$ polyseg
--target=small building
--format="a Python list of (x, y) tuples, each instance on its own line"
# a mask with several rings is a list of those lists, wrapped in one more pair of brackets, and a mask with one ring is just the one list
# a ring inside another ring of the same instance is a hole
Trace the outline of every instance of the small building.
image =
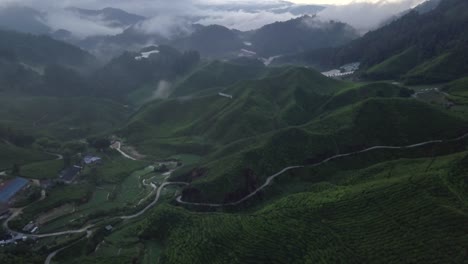
[(111, 225), (107, 225), (105, 228), (106, 230), (110, 232), (111, 231), (113, 230), (113, 226)]
[(223, 93), (219, 92), (221, 93), (218, 93), (219, 96), (231, 99), (233, 99), (233, 96), (228, 94)]
[(75, 165), (62, 170), (62, 171), (59, 176), (59, 180), (67, 184), (68, 184), (72, 183), (81, 172), (82, 168), (82, 167)]
[(99, 157), (88, 155), (83, 158), (83, 162), (87, 165), (89, 165), (100, 162), (102, 159)]
[(22, 231), (26, 232), (30, 232), (36, 227), (34, 223), (32, 222), (29, 223), (23, 227)]

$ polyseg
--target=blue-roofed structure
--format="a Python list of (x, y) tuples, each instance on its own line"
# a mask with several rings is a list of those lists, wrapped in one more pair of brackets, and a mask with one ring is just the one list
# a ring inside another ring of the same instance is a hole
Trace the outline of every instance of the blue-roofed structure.
[(12, 198), (20, 191), (26, 186), (28, 185), (29, 181), (23, 178), (18, 177), (14, 179), (4, 183), (0, 188), (0, 203), (8, 203), (10, 200)]

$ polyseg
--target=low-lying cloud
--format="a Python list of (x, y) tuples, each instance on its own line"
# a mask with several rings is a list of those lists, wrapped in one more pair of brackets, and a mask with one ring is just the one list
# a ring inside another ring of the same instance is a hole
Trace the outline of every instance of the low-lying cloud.
[(375, 28), (393, 16), (411, 8), (412, 8), (426, 0), (412, 0), (396, 1), (383, 0), (373, 3), (356, 1), (347, 5), (337, 6), (329, 6), (318, 14), (321, 19), (328, 20), (335, 20), (347, 23), (357, 29), (361, 32), (364, 33)]
[[(168, 38), (191, 30), (190, 24), (197, 23), (204, 25), (217, 24), (231, 28), (245, 31), (259, 28), (264, 25), (279, 21), (283, 21), (298, 17), (288, 12), (277, 12), (279, 7), (292, 5), (289, 3), (277, 0), (257, 1), (205, 0), (179, 0), (175, 1), (159, 0), (60, 0), (0, 0), (0, 7), (13, 4), (33, 7), (44, 13), (43, 23), (55, 30), (62, 29), (68, 30), (77, 38), (83, 38), (96, 35), (115, 35), (123, 32), (124, 28), (119, 28), (111, 25), (106, 21), (98, 17), (94, 19), (81, 17), (65, 8), (74, 7), (93, 9), (101, 9), (107, 7), (114, 7), (150, 18), (139, 24), (136, 28), (146, 34), (158, 34)], [(361, 32), (365, 32), (374, 28), (390, 17), (416, 5), (424, 0), (382, 0), (376, 3), (363, 2), (361, 1), (341, 6), (329, 6), (317, 15), (323, 20), (335, 20), (345, 22), (356, 28)]]
[(192, 31), (191, 23), (189, 21), (186, 17), (178, 16), (164, 15), (160, 15), (148, 19), (139, 23), (134, 28), (144, 34), (154, 34), (162, 36), (166, 38), (171, 39), (176, 36), (188, 34)]
[(289, 13), (285, 13), (277, 14), (271, 12), (265, 11), (261, 11), (254, 13), (240, 10), (238, 11), (216, 11), (213, 10), (209, 11), (204, 11), (207, 13), (204, 18), (197, 21), (197, 23), (204, 25), (218, 24), (229, 28), (243, 31), (247, 31), (257, 29), (267, 24), (270, 24), (279, 21), (284, 21), (292, 19), (298, 17)]
[(123, 32), (124, 28), (114, 27), (110, 25), (108, 21), (101, 19), (97, 16), (93, 18), (84, 18), (80, 16), (75, 12), (70, 10), (63, 10), (63, 9), (47, 13), (42, 20), (42, 22), (49, 26), (54, 31), (62, 29), (66, 30), (72, 33), (74, 37), (82, 39), (90, 36), (103, 35), (115, 35), (119, 34)]

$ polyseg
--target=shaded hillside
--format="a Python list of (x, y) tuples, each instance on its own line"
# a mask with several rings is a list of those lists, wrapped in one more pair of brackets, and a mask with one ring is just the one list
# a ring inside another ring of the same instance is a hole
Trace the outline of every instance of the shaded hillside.
[[(249, 193), (252, 187), (248, 182), (254, 186), (259, 186), (267, 177), (287, 166), (313, 163), (340, 153), (346, 153), (378, 145), (408, 145), (433, 139), (454, 138), (466, 132), (468, 127), (464, 121), (438, 109), (410, 99), (371, 99), (347, 107), (341, 108), (320, 119), (316, 119), (306, 126), (300, 128), (294, 127), (286, 128), (269, 134), (256, 137), (253, 144), (243, 144), (233, 152), (221, 150), (207, 159), (207, 163), (199, 165), (207, 170), (200, 179), (194, 180), (192, 188), (199, 190), (199, 194), (195, 196), (187, 195), (187, 199), (222, 202), (233, 201)], [(193, 180), (189, 177), (184, 180)]]
[[(127, 52), (114, 59), (94, 73), (90, 80), (91, 85), (93, 89), (93, 95), (121, 100), (125, 100), (129, 94), (139, 89), (152, 85), (156, 88), (159, 81), (173, 81), (177, 76), (182, 76), (188, 72), (199, 63), (200, 57), (198, 52), (189, 51), (182, 53), (168, 46), (161, 46), (157, 47), (150, 47), (148, 52), (145, 48), (138, 53), (132, 52)], [(142, 57), (143, 52), (149, 55), (146, 57)]]
[[(308, 163), (332, 156), (338, 151), (344, 153), (378, 145), (407, 145), (435, 139), (454, 138), (466, 132), (467, 126), (465, 122), (450, 113), (411, 98), (413, 91), (400, 86), (384, 83), (374, 83), (360, 86), (327, 78), (316, 72), (301, 68), (286, 68), (263, 79), (244, 81), (222, 88), (223, 93), (232, 95), (232, 99), (218, 95), (219, 89), (206, 90), (199, 96), (159, 100), (148, 104), (133, 116), (126, 127), (118, 133), (144, 153), (160, 157), (189, 153), (204, 156), (203, 160), (198, 166), (203, 172), (194, 178), (180, 170), (177, 180), (193, 181), (193, 187), (200, 194), (186, 198), (196, 201), (231, 201), (248, 194), (251, 189), (246, 182), (253, 181), (258, 185), (268, 176), (287, 166)], [(190, 87), (190, 77), (186, 87)]]
[(171, 96), (175, 97), (180, 96), (192, 96), (195, 94), (211, 92), (212, 93), (217, 91), (211, 91), (217, 88), (219, 92), (225, 87), (236, 83), (243, 80), (256, 79), (267, 73), (267, 68), (259, 61), (245, 58), (227, 62), (215, 61), (201, 67), (190, 74), (177, 84)]
[[(165, 247), (160, 259), (164, 263), (216, 263), (236, 259), (240, 263), (358, 263), (397, 262), (410, 263), (417, 262), (432, 263), (451, 262), (462, 263), (465, 256), (463, 245), (468, 241), (463, 234), (467, 213), (466, 202), (467, 192), (462, 179), (467, 171), (465, 153), (433, 159), (396, 160), (357, 170), (353, 169), (321, 168), (297, 174), (286, 175), (290, 181), (282, 181), (283, 187), (279, 198), (249, 213), (194, 213), (185, 209), (172, 206), (161, 206), (144, 223), (140, 232), (141, 239), (161, 242)], [(299, 181), (300, 176), (311, 180)], [(316, 175), (327, 175), (321, 179)]]
[(57, 64), (83, 70), (90, 70), (89, 67), (95, 67), (96, 63), (95, 58), (88, 53), (74, 46), (58, 41), (46, 36), (38, 36), (19, 33), (11, 31), (4, 31), (0, 30), (0, 50), (10, 53), (14, 58), (20, 62), (32, 65), (33, 66), (40, 66), (53, 64)]
[[(327, 98), (333, 93), (342, 87), (346, 87), (348, 84), (326, 78), (318, 73), (304, 69), (286, 68), (282, 72), (264, 79), (245, 81), (224, 88), (223, 92), (232, 95), (233, 99), (228, 98), (218, 95), (218, 91), (213, 91), (204, 96), (192, 98), (184, 98), (156, 101), (147, 105), (134, 115), (126, 128), (120, 133), (145, 149), (152, 149), (145, 142), (151, 139), (152, 143), (156, 143), (157, 138), (178, 137), (190, 137), (206, 144), (216, 144), (222, 142), (228, 142), (278, 129), (293, 124), (300, 124), (307, 121)], [(157, 145), (152, 145), (153, 150), (158, 150)]]
[(415, 11), (409, 13), (397, 20), (379, 29), (369, 32), (364, 36), (340, 48), (332, 49), (311, 51), (282, 59), (283, 62), (292, 61), (302, 61), (318, 67), (329, 68), (335, 67), (352, 62), (361, 62), (361, 70), (363, 77), (371, 79), (387, 79), (391, 78), (402, 79), (410, 83), (428, 83), (443, 82), (464, 76), (468, 67), (466, 57), (468, 35), (464, 29), (468, 26), (468, 16), (465, 11), (468, 7), (468, 2), (461, 0), (443, 0), (437, 8), (431, 11), (419, 13)]
[(249, 39), (252, 43), (252, 49), (257, 52), (260, 56), (267, 57), (295, 53), (312, 49), (329, 48), (343, 45), (359, 36), (352, 27), (343, 23), (331, 21), (327, 22), (323, 22), (314, 17), (304, 16), (299, 18), (290, 20), (285, 22), (277, 22), (263, 27), (253, 32)]
[(221, 57), (226, 56), (230, 53), (238, 52), (244, 45), (236, 32), (225, 27), (217, 25), (213, 25), (209, 26), (201, 26), (188, 36), (187, 37), (178, 39), (172, 42), (173, 46), (181, 50), (196, 50), (206, 57)]
[(53, 159), (54, 156), (43, 153), (39, 151), (27, 148), (18, 147), (9, 143), (1, 142), (4, 140), (0, 138), (0, 150), (1, 148), (0, 157), (0, 171), (6, 170), (10, 170), (13, 168), (14, 164), (21, 165), (29, 163), (47, 160)]
[(91, 135), (104, 133), (116, 128), (124, 121), (128, 114), (128, 109), (121, 105), (108, 100), (85, 97), (66, 98), (48, 97), (14, 96), (2, 96), (0, 99), (0, 123), (8, 127), (20, 129), (31, 135), (56, 137), (64, 140), (85, 138)]

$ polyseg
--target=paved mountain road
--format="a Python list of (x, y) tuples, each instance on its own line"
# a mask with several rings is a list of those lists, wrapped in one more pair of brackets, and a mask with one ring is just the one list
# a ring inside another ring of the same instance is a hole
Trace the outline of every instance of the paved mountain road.
[(268, 177), (265, 183), (254, 191), (243, 198), (235, 202), (227, 203), (203, 203), (187, 202), (183, 201), (182, 196), (177, 197), (176, 200), (179, 204), (198, 206), (214, 207), (233, 206), (240, 204), (244, 202), (252, 197), (264, 189), (271, 184), (274, 179), (288, 171), (300, 168), (311, 167), (316, 167), (337, 159), (364, 153), (376, 150), (391, 149), (411, 149), (433, 144), (448, 143), (453, 142), (460, 141), (468, 137), (468, 133), (457, 138), (448, 140), (433, 140), (414, 144), (405, 146), (376, 146), (372, 147), (359, 151), (336, 155), (323, 160), (323, 161), (314, 164), (308, 165), (300, 165), (287, 167), (283, 169), (277, 173), (273, 175)]

